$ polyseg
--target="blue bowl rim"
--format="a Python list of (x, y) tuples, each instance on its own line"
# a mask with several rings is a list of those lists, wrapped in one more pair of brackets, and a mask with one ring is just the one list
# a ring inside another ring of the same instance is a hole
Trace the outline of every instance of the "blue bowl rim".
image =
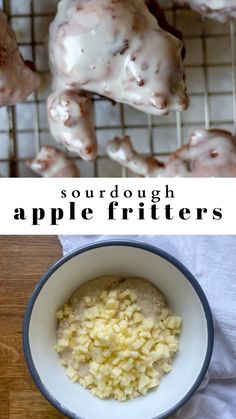
[(28, 369), (36, 385), (47, 401), (66, 416), (72, 419), (85, 419), (70, 411), (57, 400), (54, 397), (47, 389), (42, 382), (33, 362), (30, 348), (29, 331), (31, 316), (37, 298), (46, 282), (54, 272), (72, 258), (80, 254), (97, 248), (113, 246), (124, 246), (138, 248), (149, 252), (158, 255), (172, 264), (180, 271), (191, 284), (198, 296), (202, 305), (206, 318), (208, 337), (207, 348), (204, 362), (197, 378), (188, 392), (178, 403), (170, 409), (162, 414), (152, 419), (163, 419), (167, 418), (178, 410), (190, 400), (200, 385), (208, 369), (212, 354), (214, 342), (214, 330), (212, 314), (210, 306), (203, 290), (196, 279), (188, 269), (179, 261), (173, 256), (158, 247), (138, 241), (132, 240), (124, 240), (115, 239), (111, 240), (105, 240), (83, 246), (72, 251), (55, 262), (41, 278), (34, 290), (27, 305), (24, 317), (23, 326), (23, 351)]

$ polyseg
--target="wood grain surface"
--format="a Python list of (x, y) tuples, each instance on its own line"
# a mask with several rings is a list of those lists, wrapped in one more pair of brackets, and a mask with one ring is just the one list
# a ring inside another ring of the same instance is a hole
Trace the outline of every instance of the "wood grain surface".
[(64, 417), (51, 406), (43, 397), (35, 386), (26, 367), (23, 355), (22, 346), (22, 322), (25, 309), (28, 300), (41, 275), (62, 255), (60, 244), (57, 237), (39, 236), (40, 237), (32, 236), (0, 236), (0, 419), (60, 419)]

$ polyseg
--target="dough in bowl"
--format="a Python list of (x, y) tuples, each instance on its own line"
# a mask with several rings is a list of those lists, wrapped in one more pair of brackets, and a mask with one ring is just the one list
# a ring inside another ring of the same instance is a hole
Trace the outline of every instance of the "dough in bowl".
[(77, 382), (84, 387), (89, 389), (96, 396), (103, 398), (113, 398), (121, 402), (144, 395), (150, 390), (159, 386), (162, 376), (171, 371), (173, 358), (179, 347), (178, 339), (180, 334), (181, 318), (173, 314), (164, 297), (159, 290), (146, 280), (138, 278), (122, 278), (114, 275), (93, 279), (79, 288), (70, 299), (57, 313), (58, 323), (56, 350), (59, 354), (61, 362), (67, 369), (66, 374), (73, 382)]

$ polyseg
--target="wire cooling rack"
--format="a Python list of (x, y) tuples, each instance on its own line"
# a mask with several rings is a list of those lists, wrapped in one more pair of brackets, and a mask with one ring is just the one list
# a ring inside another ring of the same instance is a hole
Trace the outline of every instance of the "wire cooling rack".
[[(193, 130), (203, 127), (216, 127), (226, 129), (236, 133), (236, 62), (235, 25), (234, 20), (224, 24), (204, 19), (188, 9), (179, 9), (168, 0), (159, 1), (166, 10), (168, 20), (176, 26), (183, 32), (187, 53), (185, 61), (186, 77), (191, 103), (190, 109), (185, 112), (170, 113), (167, 117), (148, 116), (127, 106), (113, 105), (106, 99), (94, 97), (95, 119), (98, 141), (98, 159), (92, 163), (83, 162), (75, 156), (83, 176), (91, 177), (96, 176), (119, 176), (128, 174), (122, 168), (107, 157), (105, 149), (107, 141), (117, 135), (129, 134), (135, 146), (142, 154), (151, 154), (164, 160), (172, 152), (187, 141), (188, 137)], [(49, 132), (46, 112), (45, 101), (50, 91), (50, 75), (48, 67), (47, 48), (48, 27), (56, 11), (57, 0), (0, 0), (0, 5), (8, 15), (12, 26), (15, 30), (20, 48), (24, 57), (34, 61), (42, 78), (42, 85), (39, 91), (31, 96), (25, 103), (12, 107), (0, 109), (0, 173), (5, 176), (35, 176), (25, 165), (26, 160), (34, 157), (43, 144), (56, 145)]]

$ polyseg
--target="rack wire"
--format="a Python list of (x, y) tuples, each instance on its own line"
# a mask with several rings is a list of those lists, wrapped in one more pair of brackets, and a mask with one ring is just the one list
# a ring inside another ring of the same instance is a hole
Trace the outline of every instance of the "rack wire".
[[(83, 162), (75, 156), (83, 176), (91, 177), (98, 176), (121, 176), (130, 175), (118, 165), (110, 160), (106, 154), (105, 147), (107, 140), (117, 135), (129, 134), (135, 146), (142, 154), (152, 155), (165, 160), (171, 152), (186, 142), (191, 132), (196, 129), (202, 127), (208, 128), (215, 127), (229, 130), (236, 134), (236, 59), (235, 24), (233, 20), (225, 24), (203, 19), (198, 15), (186, 8), (180, 9), (172, 4), (170, 0), (162, 0), (163, 6), (166, 11), (168, 20), (176, 26), (183, 32), (187, 54), (185, 62), (186, 77), (191, 104), (190, 109), (182, 113), (172, 113), (165, 117), (149, 116), (127, 106), (119, 105), (112, 105), (110, 101), (98, 97), (94, 97), (95, 115), (95, 122), (98, 140), (98, 159), (92, 163)], [(45, 100), (50, 91), (50, 73), (48, 68), (47, 47), (47, 37), (49, 25), (55, 13), (58, 0), (0, 0), (0, 5), (8, 15), (11, 24), (15, 30), (21, 52), (26, 58), (34, 61), (43, 80), (41, 89), (29, 98), (26, 103), (0, 110), (0, 174), (15, 177), (19, 176), (32, 177), (33, 173), (25, 166), (25, 161), (34, 157), (42, 145), (48, 144), (57, 146), (49, 133), (46, 114)]]

